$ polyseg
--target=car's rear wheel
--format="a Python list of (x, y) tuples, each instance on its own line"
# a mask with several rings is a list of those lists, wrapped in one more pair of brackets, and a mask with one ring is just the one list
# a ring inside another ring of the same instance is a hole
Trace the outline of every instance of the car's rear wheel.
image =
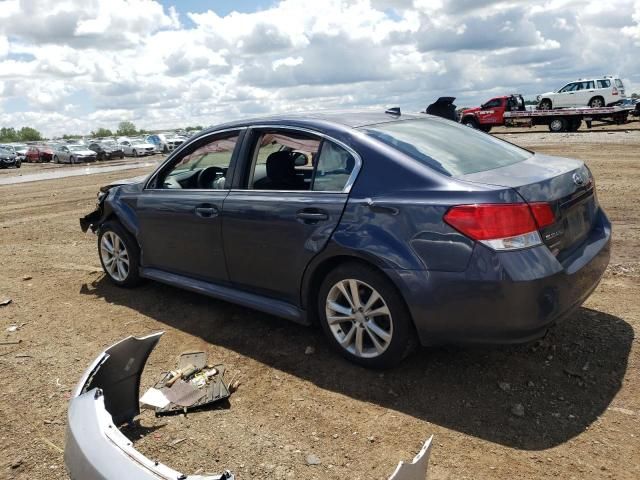
[(328, 274), (322, 283), (319, 294), (318, 307), (319, 318), (323, 329), (329, 341), (344, 357), (353, 362), (367, 367), (380, 368), (388, 368), (398, 363), (410, 353), (416, 342), (415, 333), (406, 304), (393, 284), (381, 273), (367, 266), (356, 263), (349, 263), (340, 266)]
[(540, 103), (539, 105), (539, 109), (544, 110), (549, 110), (552, 108), (552, 104), (550, 100), (548, 99), (543, 99)]
[(590, 100), (588, 105), (592, 108), (601, 108), (605, 106), (604, 104), (604, 100), (603, 98), (598, 96), (599, 97), (595, 97)]
[(98, 248), (100, 260), (103, 268), (109, 279), (115, 284), (122, 287), (132, 287), (136, 285), (140, 282), (139, 271), (139, 249), (134, 239), (124, 228), (118, 221), (108, 221), (101, 226), (98, 237)]

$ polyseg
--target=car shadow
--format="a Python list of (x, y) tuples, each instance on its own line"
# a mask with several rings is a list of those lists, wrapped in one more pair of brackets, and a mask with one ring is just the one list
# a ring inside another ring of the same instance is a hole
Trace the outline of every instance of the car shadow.
[[(329, 348), (319, 328), (307, 328), (265, 314), (154, 282), (148, 282), (135, 290), (119, 289), (103, 277), (81, 287), (80, 293), (95, 296), (135, 310), (157, 321), (313, 383), (321, 388), (337, 392), (357, 400), (373, 403), (451, 429), (518, 449), (541, 450), (563, 443), (584, 431), (604, 412), (621, 387), (633, 338), (633, 328), (622, 319), (596, 310), (582, 308), (551, 330), (544, 339), (527, 345), (484, 348), (460, 348), (454, 347), (421, 349), (398, 367), (383, 372), (364, 369), (347, 362)], [(316, 347), (313, 356), (304, 354), (307, 345)]]

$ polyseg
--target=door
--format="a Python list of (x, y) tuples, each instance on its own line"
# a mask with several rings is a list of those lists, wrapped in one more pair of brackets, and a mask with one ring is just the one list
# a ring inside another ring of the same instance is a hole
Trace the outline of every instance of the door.
[(570, 94), (571, 103), (566, 106), (570, 107), (583, 107), (588, 105), (589, 101), (594, 95), (594, 82), (590, 81), (581, 81), (579, 82), (575, 82), (576, 87)]
[(479, 117), (481, 125), (491, 125), (501, 123), (504, 110), (504, 99), (500, 98), (496, 98), (490, 100), (482, 105), (482, 109), (479, 113)]
[(143, 194), (139, 196), (137, 208), (139, 223), (138, 241), (141, 247), (141, 262), (144, 267), (150, 267), (206, 281), (222, 283), (228, 280), (222, 242), (221, 217), (224, 201), (228, 194), (227, 180), (240, 136), (238, 130), (210, 135), (193, 143), (191, 147), (165, 164), (149, 182)]
[(274, 129), (253, 130), (249, 136), (248, 154), (243, 157), (244, 168), (239, 171), (238, 179), (225, 202), (223, 216), (223, 236), (230, 281), (238, 287), (299, 305), (300, 285), (304, 271), (310, 260), (324, 248), (340, 220), (359, 158), (353, 152), (333, 141), (320, 136), (285, 128)]
[(574, 82), (567, 85), (559, 90), (558, 94), (555, 95), (553, 99), (553, 108), (564, 108), (572, 106), (575, 104), (574, 98), (578, 84), (579, 83)]

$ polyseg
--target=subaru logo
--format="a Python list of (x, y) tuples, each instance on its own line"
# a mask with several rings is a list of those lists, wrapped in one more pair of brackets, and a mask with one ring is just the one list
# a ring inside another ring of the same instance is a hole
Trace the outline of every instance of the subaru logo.
[(582, 186), (586, 183), (585, 180), (585, 179), (582, 174), (576, 172), (576, 173), (573, 174), (572, 178), (574, 182), (577, 186)]

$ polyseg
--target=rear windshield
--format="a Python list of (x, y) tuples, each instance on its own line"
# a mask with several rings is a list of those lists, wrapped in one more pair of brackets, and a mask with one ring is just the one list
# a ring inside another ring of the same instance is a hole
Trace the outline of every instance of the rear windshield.
[(445, 175), (454, 177), (489, 170), (514, 164), (531, 157), (533, 153), (487, 134), (447, 120), (427, 118), (421, 119), (400, 121), (369, 126), (362, 128), (367, 134)]
[(615, 83), (618, 88), (623, 88), (623, 84), (621, 80), (619, 79), (615, 79)]

